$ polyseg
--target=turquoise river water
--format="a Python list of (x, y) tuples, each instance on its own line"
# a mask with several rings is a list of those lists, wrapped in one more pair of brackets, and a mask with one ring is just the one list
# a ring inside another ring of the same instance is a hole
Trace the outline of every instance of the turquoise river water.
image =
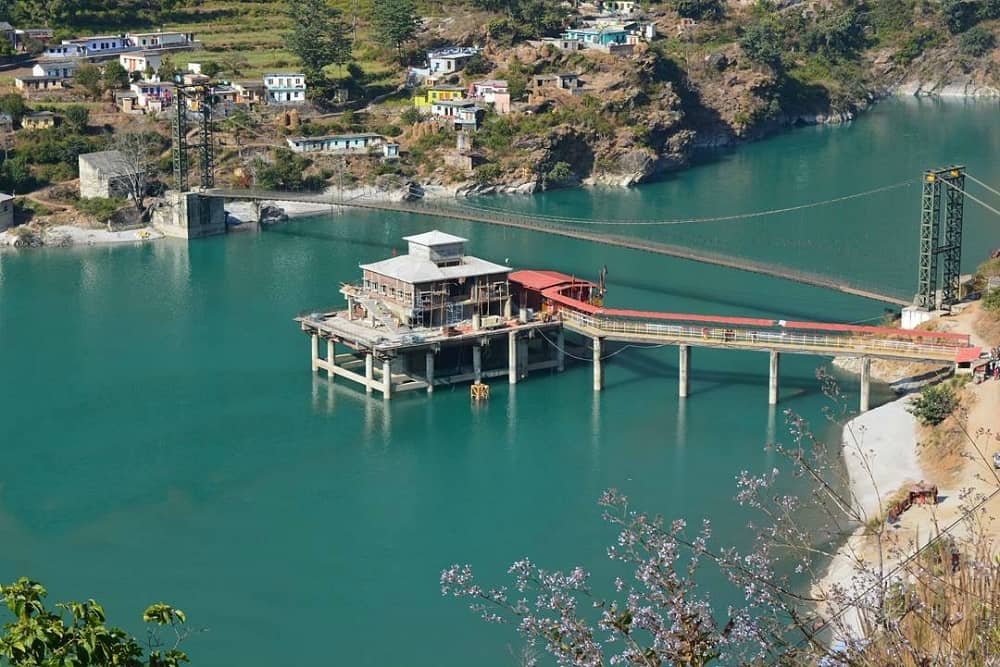
[[(618, 486), (649, 511), (713, 522), (721, 543), (746, 544), (745, 516), (733, 511), (734, 477), (740, 469), (764, 470), (775, 463), (762, 446), (783, 433), (781, 416), (766, 406), (767, 357), (762, 354), (695, 350), (690, 398), (677, 401), (675, 349), (628, 349), (608, 362), (605, 392), (594, 395), (588, 363), (572, 364), (563, 375), (536, 375), (514, 388), (496, 382), (489, 404), (473, 408), (466, 388), (383, 400), (309, 374), (308, 341), (291, 319), (298, 313), (339, 304), (338, 285), (358, 278), (357, 265), (404, 249), (399, 237), (435, 227), (470, 238), (470, 252), (519, 267), (551, 268), (587, 277), (609, 266), (609, 303), (628, 307), (853, 322), (881, 316), (882, 304), (759, 276), (515, 230), (397, 215), (356, 213), (303, 220), (265, 231), (191, 243), (165, 241), (134, 247), (58, 249), (0, 254), (0, 441), (0, 578), (28, 575), (46, 583), (55, 599), (98, 597), (113, 620), (138, 633), (142, 607), (161, 598), (185, 609), (199, 633), (185, 644), (198, 665), (301, 664), (511, 666), (519, 643), (511, 630), (482, 624), (461, 603), (439, 596), (438, 572), (453, 561), (470, 562), (490, 581), (501, 581), (507, 564), (526, 555), (550, 567), (585, 566), (604, 578), (611, 570), (602, 554), (614, 536), (601, 522), (596, 500), (602, 488)], [(961, 161), (978, 177), (1000, 185), (998, 104), (891, 101), (847, 126), (807, 128), (716, 155), (664, 182), (625, 191), (566, 191), (530, 198), (491, 199), (485, 205), (586, 218), (668, 218), (721, 215), (825, 199), (912, 179), (915, 185), (831, 206), (739, 222), (613, 230), (730, 252), (851, 278), (905, 296), (915, 289), (920, 170)], [(820, 358), (788, 357), (782, 364), (781, 405), (819, 422), (824, 401), (813, 375)], [(971, 203), (967, 204), (966, 263), (970, 269), (1000, 240), (996, 217)], [(734, 593), (709, 574), (704, 583), (722, 603)], [(843, 379), (853, 401), (857, 383)]]

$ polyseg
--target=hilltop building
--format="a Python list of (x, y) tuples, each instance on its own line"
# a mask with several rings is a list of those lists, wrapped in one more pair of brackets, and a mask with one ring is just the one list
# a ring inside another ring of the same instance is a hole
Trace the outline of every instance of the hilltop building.
[(366, 153), (371, 149), (383, 146), (384, 138), (380, 135), (372, 133), (349, 134), (309, 137), (290, 137), (286, 140), (291, 150), (300, 153), (320, 152), (325, 153)]
[(413, 97), (414, 104), (417, 108), (421, 108), (425, 109), (438, 102), (458, 100), (464, 99), (466, 91), (462, 86), (441, 84), (427, 87), (424, 93)]
[(23, 129), (30, 130), (34, 130), (49, 129), (55, 127), (59, 121), (59, 117), (51, 111), (39, 111), (23, 116), (21, 123)]
[(463, 69), (468, 61), (480, 52), (479, 47), (448, 47), (430, 51), (426, 54), (429, 65), (430, 74), (448, 74), (457, 72)]
[(83, 154), (78, 157), (80, 180), (80, 196), (85, 198), (98, 197), (105, 198), (126, 197), (128, 192), (127, 183), (129, 171), (125, 157), (121, 152), (114, 150)]
[(78, 68), (79, 62), (72, 60), (45, 60), (35, 65), (32, 70), (33, 77), (40, 77), (52, 79), (68, 79), (72, 78)]
[(195, 44), (194, 33), (172, 32), (161, 32), (141, 33), (129, 33), (126, 35), (129, 45), (142, 49), (174, 49), (192, 46)]

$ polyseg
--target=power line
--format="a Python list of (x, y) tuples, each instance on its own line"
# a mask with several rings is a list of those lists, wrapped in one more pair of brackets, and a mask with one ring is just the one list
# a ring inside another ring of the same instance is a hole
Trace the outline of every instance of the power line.
[[(666, 225), (734, 221), (781, 214), (796, 211), (819, 207), (868, 196), (915, 184), (915, 180), (911, 179), (905, 181), (865, 191), (820, 201), (781, 208), (711, 217), (687, 218), (660, 220), (636, 219), (592, 219), (584, 220), (575, 218), (534, 213), (524, 215), (527, 217), (583, 225), (616, 225), (627, 226)], [(459, 202), (458, 207), (488, 212), (511, 215), (511, 211)]]
[(955, 185), (950, 182), (946, 179), (940, 179), (941, 182), (961, 193), (965, 196), (997, 215), (1000, 216), (1000, 210), (997, 209), (987, 204), (981, 200)]

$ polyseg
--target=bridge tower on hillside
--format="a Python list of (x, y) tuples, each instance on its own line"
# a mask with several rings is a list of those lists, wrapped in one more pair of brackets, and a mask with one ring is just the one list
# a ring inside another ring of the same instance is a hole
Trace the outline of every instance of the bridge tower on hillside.
[[(961, 252), (964, 206), (965, 166), (953, 166), (945, 169), (929, 170), (924, 173), (921, 199), (920, 248), (918, 267), (918, 289), (915, 304), (922, 310), (930, 311), (938, 308), (939, 255), (943, 258), (943, 270), (940, 306), (947, 306), (956, 303), (960, 297)], [(944, 228), (942, 236), (942, 200), (944, 205)]]
[[(214, 187), (214, 144), (213, 107), (216, 101), (209, 84), (186, 84), (178, 77), (175, 86), (175, 112), (173, 120), (172, 149), (175, 188), (180, 192), (188, 191), (188, 170), (190, 163), (190, 152), (193, 148), (198, 151), (198, 157), (201, 185), (204, 189)], [(190, 143), (187, 137), (189, 122), (189, 114), (192, 110), (197, 113), (200, 135), (198, 143)]]

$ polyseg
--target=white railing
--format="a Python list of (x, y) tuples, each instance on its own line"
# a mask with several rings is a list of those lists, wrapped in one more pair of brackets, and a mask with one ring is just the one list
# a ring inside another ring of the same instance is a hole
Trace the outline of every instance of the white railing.
[(560, 315), (564, 321), (606, 334), (640, 335), (701, 344), (717, 344), (756, 347), (764, 349), (777, 348), (822, 351), (878, 354), (917, 359), (936, 359), (952, 361), (959, 345), (922, 343), (884, 338), (864, 338), (848, 335), (813, 334), (800, 332), (781, 332), (766, 330), (655, 323), (646, 321), (624, 320), (596, 317), (568, 309), (560, 309)]

